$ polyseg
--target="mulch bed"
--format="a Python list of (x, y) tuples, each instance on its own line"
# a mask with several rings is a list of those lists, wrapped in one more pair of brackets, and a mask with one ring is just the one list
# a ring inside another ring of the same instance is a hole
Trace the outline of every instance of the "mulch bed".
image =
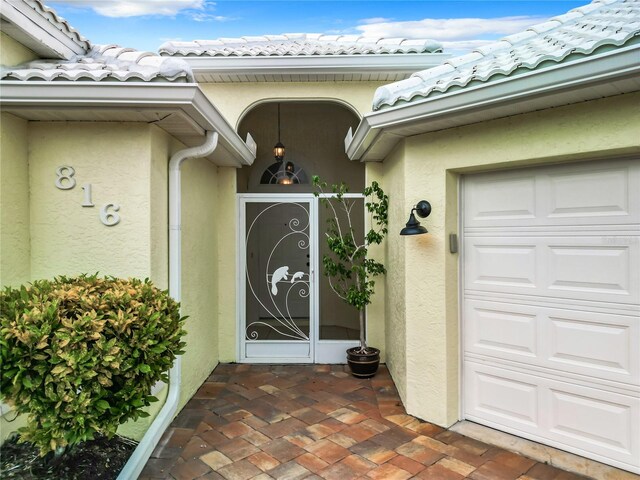
[(75, 447), (64, 455), (56, 462), (51, 460), (49, 456), (40, 457), (37, 448), (28, 443), (17, 443), (17, 437), (11, 438), (4, 442), (0, 447), (0, 478), (7, 480), (11, 479), (32, 480), (115, 480), (137, 445), (134, 441), (118, 436), (111, 438), (102, 437), (84, 443)]

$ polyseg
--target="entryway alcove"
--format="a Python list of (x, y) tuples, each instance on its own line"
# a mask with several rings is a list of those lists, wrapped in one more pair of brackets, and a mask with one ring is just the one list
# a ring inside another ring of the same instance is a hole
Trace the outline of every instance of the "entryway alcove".
[[(274, 101), (257, 105), (245, 115), (239, 126), (239, 135), (250, 133), (259, 147), (254, 165), (237, 170), (239, 226), (238, 334), (239, 360), (248, 362), (325, 363), (345, 363), (345, 349), (357, 344), (359, 333), (357, 310), (343, 303), (333, 292), (327, 278), (322, 275), (322, 257), (327, 251), (323, 233), (330, 210), (313, 193), (312, 176), (317, 175), (329, 184), (344, 182), (348, 184), (357, 222), (354, 226), (357, 238), (364, 235), (364, 203), (361, 195), (365, 182), (365, 164), (349, 161), (344, 151), (344, 137), (349, 128), (354, 128), (360, 120), (352, 111), (340, 104), (324, 101), (302, 102)], [(278, 143), (284, 144), (284, 157), (275, 158), (273, 146)]]

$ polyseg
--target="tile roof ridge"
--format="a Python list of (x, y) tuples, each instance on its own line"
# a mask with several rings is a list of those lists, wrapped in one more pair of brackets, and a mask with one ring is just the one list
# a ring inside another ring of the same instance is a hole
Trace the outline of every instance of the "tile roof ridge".
[(47, 80), (64, 79), (74, 81), (85, 78), (99, 82), (105, 79), (114, 79), (125, 82), (131, 80), (154, 81), (160, 78), (170, 81), (182, 79), (189, 83), (195, 83), (195, 78), (188, 63), (180, 58), (164, 57), (152, 52), (142, 51), (113, 44), (94, 44), (86, 54), (74, 56), (68, 60), (58, 59), (37, 59), (20, 65), (9, 67), (3, 67), (0, 72), (0, 77), (4, 80), (21, 80), (40, 79)]
[(137, 49), (122, 47), (115, 44), (107, 44), (103, 45), (96, 45), (86, 57), (98, 61), (115, 62), (117, 66), (121, 66), (132, 72), (139, 71), (143, 71), (147, 72), (154, 69), (163, 77), (172, 78), (180, 74), (186, 74), (188, 81), (192, 83), (196, 81), (191, 68), (187, 62), (179, 58), (165, 57), (153, 52), (136, 50)]
[[(326, 49), (325, 54), (337, 54), (329, 50), (333, 48), (340, 54), (348, 54), (348, 48), (366, 49), (370, 45), (369, 53), (374, 53), (378, 50), (382, 53), (433, 53), (442, 51), (442, 44), (432, 39), (416, 39), (401, 37), (391, 37), (369, 36), (354, 34), (289, 33), (235, 37), (221, 37), (216, 39), (185, 41), (169, 41), (162, 44), (158, 50), (161, 55), (208, 55), (207, 50), (223, 51), (228, 51), (230, 55), (239, 55), (232, 50), (245, 49), (241, 55), (254, 55), (258, 56), (273, 55), (273, 52), (265, 53), (259, 51), (260, 47), (267, 49), (281, 46), (285, 49), (288, 44), (295, 46), (316, 46)], [(255, 48), (254, 52), (250, 54), (245, 51)]]

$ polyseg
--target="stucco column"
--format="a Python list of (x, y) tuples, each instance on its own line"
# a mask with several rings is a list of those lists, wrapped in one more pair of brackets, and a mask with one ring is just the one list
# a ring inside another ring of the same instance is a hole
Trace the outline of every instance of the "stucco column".
[(406, 405), (408, 413), (442, 426), (449, 426), (458, 419), (458, 359), (457, 280), (456, 258), (450, 257), (448, 238), (451, 223), (455, 224), (456, 213), (457, 183), (453, 177), (448, 180), (446, 170), (433, 164), (407, 140), (404, 162), (406, 186), (406, 217), (410, 208), (423, 198), (432, 204), (432, 214), (420, 222), (429, 230), (428, 234), (402, 238), (405, 251), (406, 343), (406, 380), (407, 384)]

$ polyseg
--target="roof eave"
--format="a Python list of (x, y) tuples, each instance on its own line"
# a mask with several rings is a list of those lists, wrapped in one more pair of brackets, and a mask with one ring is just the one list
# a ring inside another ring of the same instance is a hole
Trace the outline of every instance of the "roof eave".
[(179, 124), (157, 121), (157, 125), (188, 145), (194, 136), (200, 137), (208, 130), (215, 130), (220, 136), (218, 148), (208, 158), (217, 165), (239, 167), (252, 164), (255, 158), (255, 145), (250, 138), (246, 144), (222, 115), (202, 92), (196, 83), (158, 83), (148, 84), (141, 82), (113, 83), (33, 82), (1, 81), (0, 102), (2, 110), (18, 112), (28, 119), (30, 110), (48, 110), (81, 109), (86, 112), (143, 110), (176, 113)]
[(2, 31), (38, 54), (43, 58), (52, 58), (69, 59), (76, 55), (86, 54), (90, 46), (88, 41), (75, 41), (37, 12), (25, 2), (5, 2), (1, 11), (0, 16), (3, 22)]
[(185, 60), (190, 66), (194, 74), (215, 73), (247, 74), (252, 73), (269, 74), (283, 73), (326, 74), (368, 72), (403, 72), (412, 73), (420, 69), (433, 67), (440, 64), (452, 55), (437, 53), (409, 54), (404, 55), (394, 54), (340, 55), (275, 56), (257, 56), (253, 57), (245, 56), (173, 56)]
[[(637, 79), (640, 72), (640, 65), (637, 61), (640, 50), (640, 43), (608, 52), (594, 57), (589, 57), (568, 63), (561, 63), (548, 68), (473, 86), (388, 108), (365, 115), (346, 147), (347, 154), (351, 160), (372, 161), (382, 161), (399, 141), (405, 137), (494, 119), (611, 95), (613, 90), (623, 93), (640, 89), (640, 84)], [(566, 94), (570, 92), (575, 101), (566, 101)]]

